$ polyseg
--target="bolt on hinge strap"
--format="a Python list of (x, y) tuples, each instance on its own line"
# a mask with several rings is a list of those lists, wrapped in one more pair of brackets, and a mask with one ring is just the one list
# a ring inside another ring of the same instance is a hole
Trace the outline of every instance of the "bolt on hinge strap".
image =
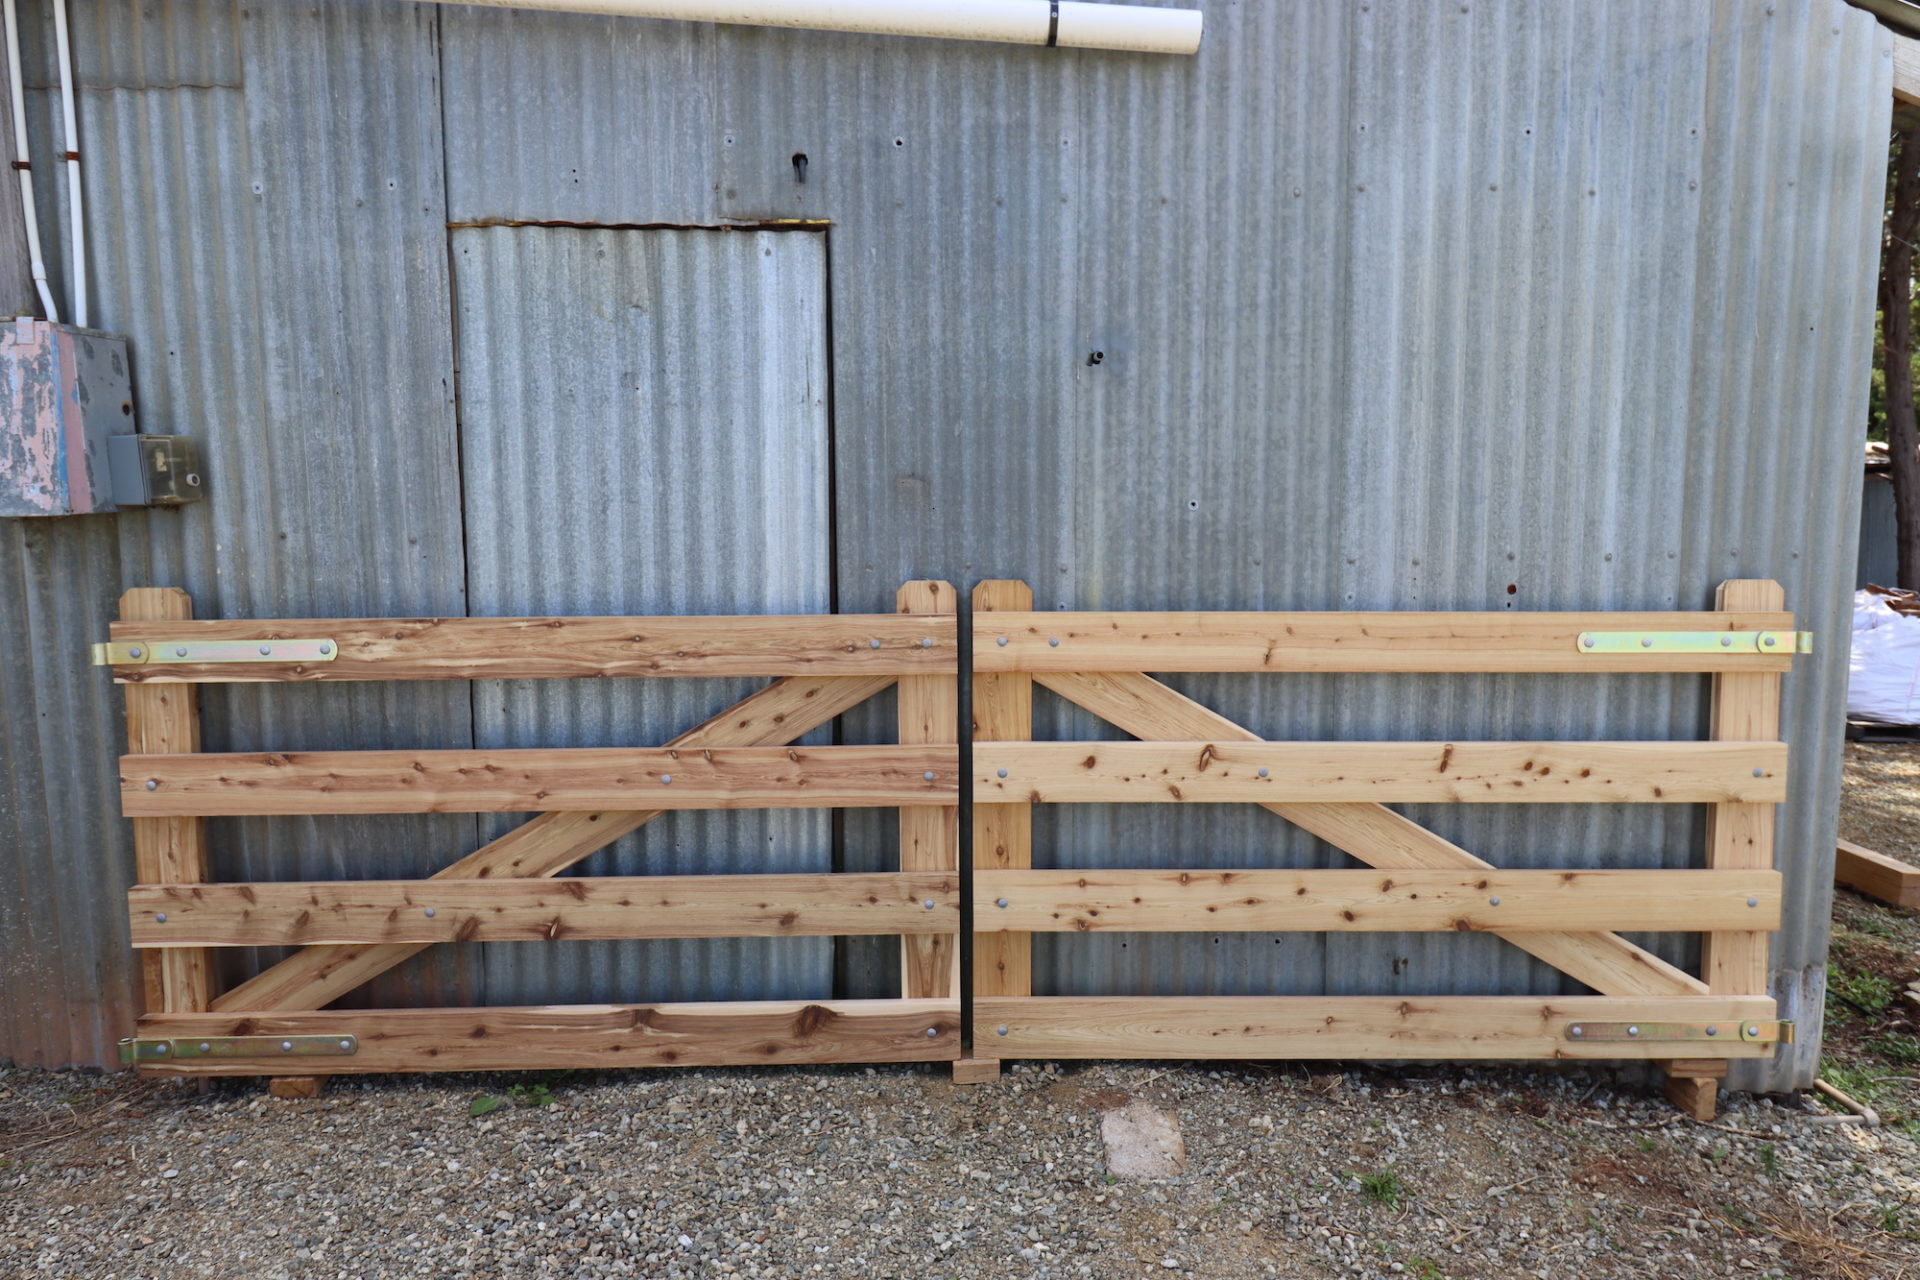
[(243, 1036), (180, 1038), (130, 1038), (119, 1041), (119, 1060), (124, 1063), (184, 1061), (199, 1059), (252, 1059), (267, 1060), (279, 1058), (351, 1056), (357, 1052), (357, 1038), (352, 1035), (293, 1035), (289, 1036)]
[(1680, 1041), (1704, 1043), (1717, 1042), (1772, 1043), (1786, 1044), (1795, 1042), (1795, 1024), (1788, 1020), (1753, 1020), (1689, 1023), (1655, 1022), (1580, 1022), (1568, 1024), (1565, 1038), (1584, 1042), (1607, 1041), (1632, 1041), (1655, 1042)]
[(1791, 654), (1813, 652), (1813, 632), (1782, 631), (1720, 632), (1701, 631), (1697, 632), (1582, 632), (1575, 643), (1580, 652), (1598, 654), (1649, 653), (1726, 653)]
[(120, 641), (91, 645), (92, 665), (204, 664), (215, 663), (319, 663), (335, 661), (338, 645), (330, 638), (230, 641), (184, 641), (178, 640)]

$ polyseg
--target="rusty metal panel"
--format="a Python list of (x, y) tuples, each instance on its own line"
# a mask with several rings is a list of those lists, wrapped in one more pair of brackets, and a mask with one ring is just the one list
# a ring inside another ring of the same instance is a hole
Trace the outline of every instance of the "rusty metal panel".
[(21, 317), (0, 326), (0, 518), (83, 515), (116, 510), (108, 457), (107, 437), (134, 432), (125, 339), (117, 335)]

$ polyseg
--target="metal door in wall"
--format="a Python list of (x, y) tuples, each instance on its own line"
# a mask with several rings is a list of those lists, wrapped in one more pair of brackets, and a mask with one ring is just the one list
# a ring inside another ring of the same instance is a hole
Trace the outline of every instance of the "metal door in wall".
[[(477, 615), (701, 615), (830, 612), (825, 240), (814, 232), (487, 226), (452, 230), (469, 611)], [(827, 998), (831, 995), (832, 938), (767, 938), (657, 941), (485, 944), (483, 1003)], [(472, 687), (475, 747), (657, 746), (753, 691), (759, 680), (479, 681)], [(832, 871), (832, 816), (824, 810), (673, 812), (578, 865), (581, 876)], [(482, 836), (497, 834), (517, 820), (503, 814)]]

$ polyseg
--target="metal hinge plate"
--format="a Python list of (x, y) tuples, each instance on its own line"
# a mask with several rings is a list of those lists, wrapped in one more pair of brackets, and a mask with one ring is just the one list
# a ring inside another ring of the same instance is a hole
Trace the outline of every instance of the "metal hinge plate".
[(1704, 1043), (1736, 1041), (1747, 1043), (1794, 1043), (1796, 1025), (1791, 1021), (1740, 1021), (1687, 1023), (1655, 1022), (1583, 1022), (1568, 1024), (1566, 1038), (1585, 1042), (1616, 1041), (1662, 1042), (1679, 1041)]
[(1600, 654), (1645, 653), (1708, 653), (1715, 652), (1777, 654), (1811, 653), (1813, 649), (1813, 632), (1774, 631), (1720, 632), (1582, 632), (1576, 640), (1580, 652)]
[(1813, 632), (1774, 631), (1720, 632), (1582, 632), (1576, 640), (1580, 652), (1598, 654), (1647, 653), (1709, 653), (1713, 652), (1775, 654), (1811, 653), (1813, 649)]
[(91, 647), (92, 665), (204, 664), (211, 663), (319, 663), (335, 661), (339, 647), (329, 638), (233, 641), (119, 641), (95, 644)]
[(132, 1038), (119, 1040), (119, 1058), (122, 1063), (187, 1061), (202, 1059), (278, 1059), (290, 1057), (327, 1057), (350, 1056), (357, 1052), (357, 1038), (351, 1035), (296, 1035), (292, 1036), (243, 1036), (160, 1039)]

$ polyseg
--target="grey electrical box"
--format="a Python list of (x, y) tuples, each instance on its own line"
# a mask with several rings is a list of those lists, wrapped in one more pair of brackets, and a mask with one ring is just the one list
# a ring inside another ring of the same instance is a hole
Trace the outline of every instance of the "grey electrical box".
[(199, 499), (201, 480), (196, 450), (190, 436), (135, 434), (108, 437), (112, 500), (116, 506), (158, 506), (177, 505)]

